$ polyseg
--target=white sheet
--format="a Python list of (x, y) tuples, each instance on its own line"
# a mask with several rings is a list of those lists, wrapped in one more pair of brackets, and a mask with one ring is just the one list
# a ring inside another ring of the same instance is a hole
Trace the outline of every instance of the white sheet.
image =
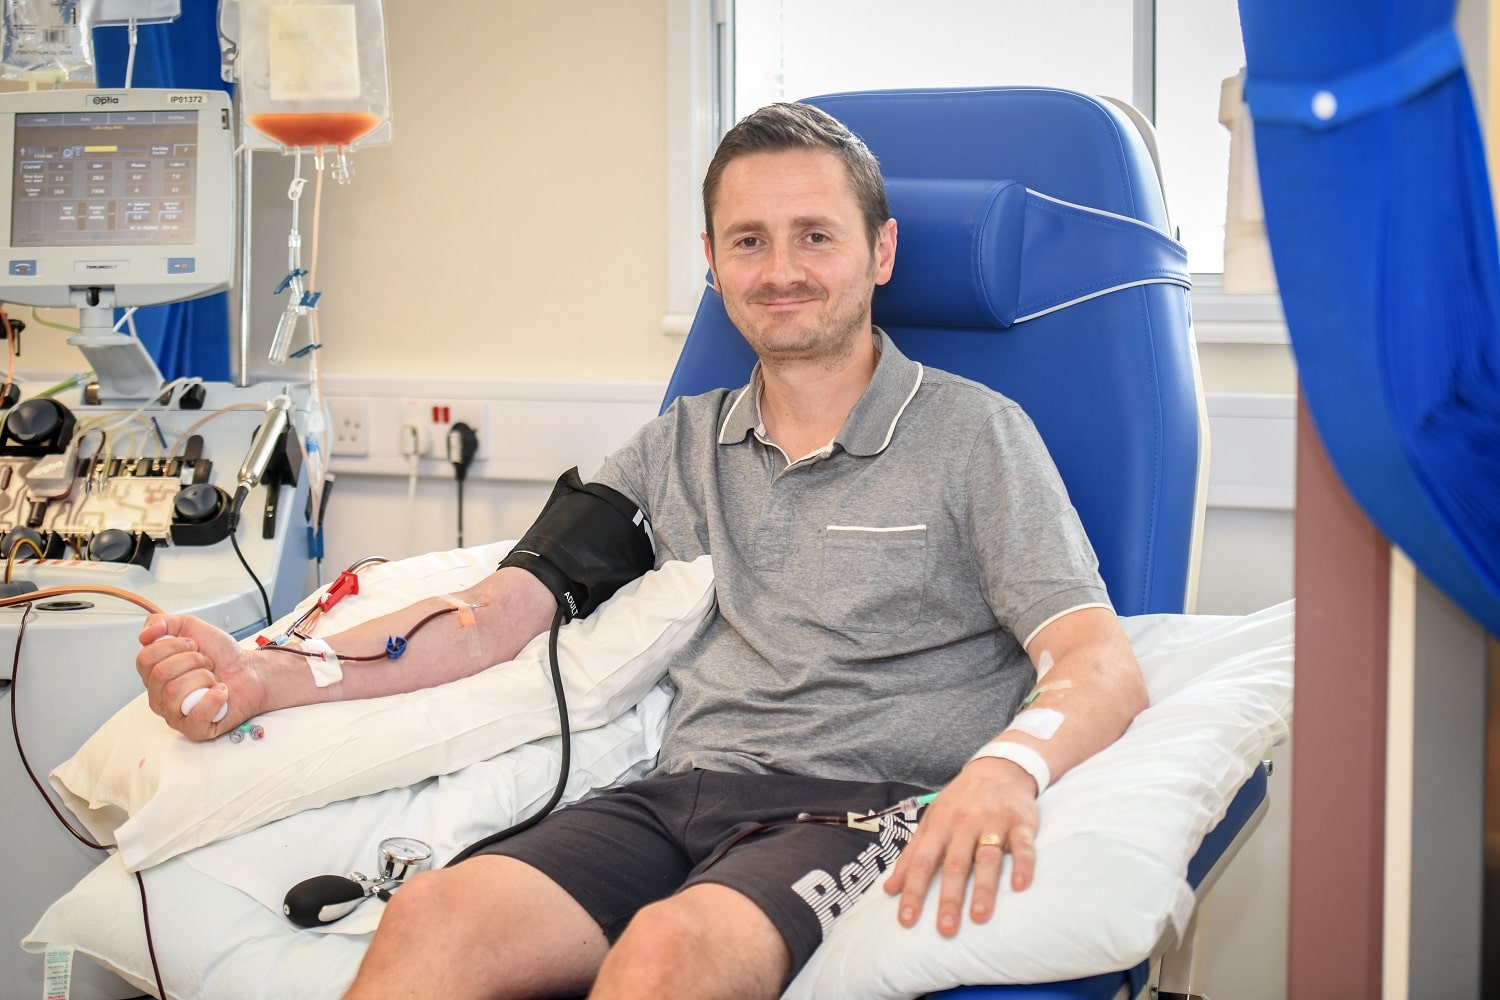
[[(873, 891), (852, 908), (789, 991), (788, 997), (906, 998), (962, 982), (1046, 982), (1132, 966), (1192, 910), (1183, 879), (1187, 860), (1248, 772), (1289, 729), (1293, 608), (1288, 604), (1246, 617), (1146, 616), (1124, 622), (1147, 676), (1153, 703), (1119, 743), (1065, 775), (1042, 798), (1037, 881), (1025, 894), (1005, 893), (994, 919), (951, 940), (938, 938), (928, 921), (913, 931), (899, 929), (884, 895)], [(284, 853), (312, 852), (311, 874), (371, 865), (375, 842), (388, 831), (456, 845), (470, 835), (437, 829), (452, 812), (446, 804), (431, 808), (432, 827), (423, 831), (400, 821), (411, 807), (371, 796), (318, 809), (317, 837), (340, 842), (311, 844), (302, 832), (271, 848), (261, 841), (283, 838), (285, 820), (210, 850), (192, 852), (147, 872), (160, 958), (170, 989), (183, 995), (228, 1000), (275, 995), (306, 997), (337, 996), (351, 978), (363, 949), (363, 935), (299, 932), (269, 907), (294, 881)], [(135, 887), (117, 859), (109, 859), (45, 914), (25, 944), (33, 952), (50, 944), (76, 947), (144, 988), (150, 976), (139, 925), (118, 915), (136, 912)], [(463, 794), (497, 827), (520, 802), (544, 799), (551, 782), (529, 745), (495, 760), (509, 774), (485, 779), (508, 792), (455, 791), (462, 772), (417, 794)], [(253, 872), (263, 863), (278, 870), (274, 878), (258, 879)], [(362, 929), (379, 910), (367, 903), (361, 915)]]

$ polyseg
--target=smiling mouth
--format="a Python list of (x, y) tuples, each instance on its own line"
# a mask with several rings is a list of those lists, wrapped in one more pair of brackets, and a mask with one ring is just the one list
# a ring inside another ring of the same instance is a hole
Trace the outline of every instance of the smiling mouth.
[(825, 297), (810, 287), (781, 289), (779, 294), (772, 294), (771, 291), (763, 290), (757, 294), (751, 294), (747, 299), (747, 303), (772, 309), (796, 307), (811, 303), (821, 302)]

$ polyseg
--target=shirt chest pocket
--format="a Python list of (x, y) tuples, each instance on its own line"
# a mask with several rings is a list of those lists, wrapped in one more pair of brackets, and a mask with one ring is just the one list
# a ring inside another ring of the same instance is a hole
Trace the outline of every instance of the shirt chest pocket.
[(820, 619), (829, 628), (845, 632), (900, 633), (920, 620), (925, 589), (927, 533), (925, 524), (890, 527), (847, 525), (828, 525), (823, 532), (822, 587), (818, 600)]

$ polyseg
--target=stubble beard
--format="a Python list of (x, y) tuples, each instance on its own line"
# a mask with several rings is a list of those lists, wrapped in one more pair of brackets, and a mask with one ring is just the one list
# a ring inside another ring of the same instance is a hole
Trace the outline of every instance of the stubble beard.
[[(725, 303), (730, 319), (742, 333), (765, 367), (775, 368), (790, 364), (812, 363), (829, 368), (836, 367), (853, 353), (861, 335), (867, 335), (870, 329), (869, 300), (845, 299), (837, 301), (832, 312), (826, 314), (826, 322), (787, 329), (772, 321), (758, 325), (752, 318), (752, 307), (758, 296), (751, 295), (742, 309), (738, 304), (732, 307), (726, 298)], [(827, 301), (825, 290), (821, 296)]]

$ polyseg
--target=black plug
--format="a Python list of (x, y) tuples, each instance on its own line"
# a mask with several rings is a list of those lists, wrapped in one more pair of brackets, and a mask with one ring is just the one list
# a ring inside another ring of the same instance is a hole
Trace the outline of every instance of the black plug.
[(450, 426), (447, 436), (446, 444), (448, 460), (453, 464), (456, 479), (461, 482), (466, 479), (467, 472), (477, 452), (478, 443), (476, 431), (465, 423), (459, 422)]

